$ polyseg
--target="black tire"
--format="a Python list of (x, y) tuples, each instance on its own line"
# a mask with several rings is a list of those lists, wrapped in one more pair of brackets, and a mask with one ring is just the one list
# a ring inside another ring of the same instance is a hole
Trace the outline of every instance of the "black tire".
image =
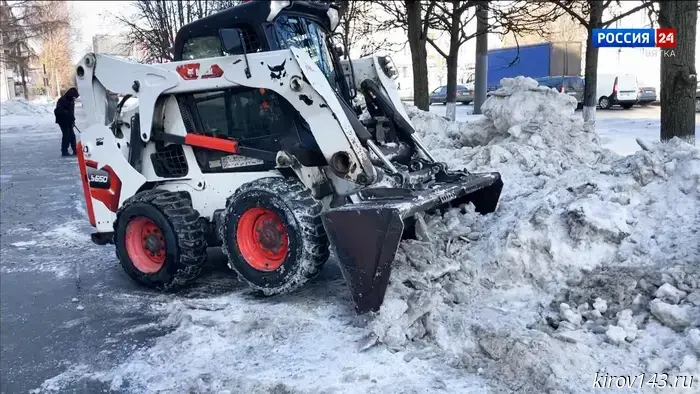
[[(321, 218), (322, 204), (313, 198), (311, 194), (298, 180), (278, 177), (268, 177), (255, 180), (243, 185), (228, 199), (223, 223), (219, 230), (223, 251), (227, 255), (230, 267), (238, 274), (238, 278), (254, 289), (267, 296), (294, 291), (315, 277), (329, 257), (329, 242)], [(237, 236), (242, 216), (252, 208), (263, 208), (273, 212), (280, 221), (287, 239), (287, 244), (280, 260), (266, 270), (258, 269), (249, 264), (241, 251), (241, 241)]]
[(598, 103), (601, 109), (607, 109), (605, 110), (612, 108), (612, 103), (610, 99), (608, 97), (604, 96), (599, 99), (599, 103)]
[[(207, 255), (207, 244), (205, 238), (206, 228), (197, 211), (193, 209), (189, 195), (185, 192), (173, 192), (156, 189), (141, 192), (128, 199), (118, 211), (114, 226), (114, 240), (117, 255), (125, 272), (135, 281), (145, 286), (163, 291), (169, 291), (178, 289), (199, 275)], [(157, 272), (145, 272), (139, 269), (130, 255), (127, 246), (127, 226), (132, 222), (145, 217), (158, 227), (165, 243), (164, 250), (165, 258)]]

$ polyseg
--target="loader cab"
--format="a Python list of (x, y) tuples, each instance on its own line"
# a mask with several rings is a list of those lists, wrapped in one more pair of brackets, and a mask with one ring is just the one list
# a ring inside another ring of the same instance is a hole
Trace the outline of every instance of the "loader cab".
[(222, 43), (221, 30), (237, 29), (240, 34), (242, 44), (240, 48), (247, 54), (286, 49), (293, 47), (305, 49), (326, 77), (331, 85), (342, 98), (349, 102), (353, 93), (341, 67), (339, 53), (336, 49), (339, 45), (333, 44), (332, 33), (339, 21), (338, 10), (333, 6), (321, 3), (302, 1), (248, 1), (241, 4), (183, 26), (176, 36), (174, 48), (174, 60), (178, 61), (243, 54), (239, 53), (228, 53)]
[[(267, 171), (276, 167), (276, 153), (282, 149), (292, 153), (307, 167), (328, 165), (306, 122), (289, 102), (272, 90), (239, 86), (199, 92), (190, 92), (176, 96), (186, 129), (211, 137), (235, 140), (241, 149), (247, 149), (246, 161), (235, 161), (226, 154), (201, 148), (193, 148), (199, 167), (203, 173)], [(246, 2), (184, 26), (177, 34), (174, 47), (174, 61), (180, 61), (281, 50), (295, 47), (306, 50), (326, 77), (341, 101), (351, 102), (350, 90), (336, 51), (331, 53), (331, 32), (337, 23), (337, 10), (326, 4), (297, 1), (269, 1), (259, 0)], [(162, 177), (174, 176), (170, 170), (157, 174)]]

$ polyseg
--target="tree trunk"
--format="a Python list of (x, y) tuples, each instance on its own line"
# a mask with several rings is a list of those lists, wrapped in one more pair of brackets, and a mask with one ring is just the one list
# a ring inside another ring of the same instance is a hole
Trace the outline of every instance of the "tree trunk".
[(695, 66), (695, 54), (697, 19), (697, 2), (685, 1), (662, 1), (660, 4), (659, 23), (662, 28), (676, 28), (676, 48), (661, 49), (661, 75), (660, 98), (661, 107), (660, 132), (660, 140), (665, 142), (677, 136), (690, 144), (695, 144), (695, 94), (697, 83), (697, 78)]
[(341, 37), (345, 52), (344, 59), (350, 59), (350, 55), (351, 49), (354, 43), (350, 42), (351, 28), (351, 23), (353, 23), (351, 15), (347, 15), (350, 5), (350, 0), (340, 1), (340, 6), (339, 13), (342, 24)]
[(459, 0), (452, 0), (452, 9), (449, 56), (446, 60), (447, 68), (446, 117), (453, 121), (456, 120), (456, 91), (458, 66), (459, 42), (461, 33), (460, 24), (460, 16), (457, 12), (459, 5)]
[(58, 73), (58, 72), (54, 70), (54, 78), (55, 80), (57, 97), (61, 97), (61, 87), (59, 82)]
[(453, 50), (450, 50), (450, 55), (447, 60), (447, 81), (446, 104), (446, 117), (453, 121), (456, 120), (456, 88), (457, 82), (458, 60), (458, 54), (456, 53), (452, 54)]
[(27, 84), (26, 79), (27, 79), (25, 71), (25, 62), (23, 59), (20, 63), (20, 70), (21, 82), (23, 91), (23, 95), (25, 99), (25, 100), (29, 100), (28, 93)]
[(481, 106), (486, 99), (487, 85), (488, 51), (488, 35), (485, 33), (488, 27), (488, 5), (484, 3), (477, 5), (477, 32), (481, 33), (476, 38), (476, 60), (475, 69), (474, 92), (474, 114), (481, 114)]
[(342, 37), (344, 49), (345, 50), (344, 59), (350, 59), (350, 53), (353, 45), (354, 44), (350, 42), (350, 28), (349, 23), (343, 26)]
[(420, 109), (425, 111), (429, 110), (428, 72), (427, 63), (426, 38), (422, 36), (421, 1), (405, 0), (406, 13), (408, 23), (407, 25), (409, 46), (411, 51), (413, 78), (414, 104)]
[(583, 117), (585, 122), (595, 123), (595, 112), (598, 99), (596, 90), (597, 84), (598, 52), (598, 48), (593, 46), (593, 29), (600, 27), (602, 20), (602, 15), (604, 7), (602, 1), (590, 1), (590, 7), (589, 24), (587, 34), (585, 64), (585, 80), (583, 110)]

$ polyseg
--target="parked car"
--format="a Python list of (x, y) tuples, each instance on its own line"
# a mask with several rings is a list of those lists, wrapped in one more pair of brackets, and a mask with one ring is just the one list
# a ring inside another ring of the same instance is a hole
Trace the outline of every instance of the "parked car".
[(696, 112), (700, 112), (700, 88), (696, 86), (695, 109)]
[(562, 93), (565, 93), (575, 98), (576, 98), (579, 110), (583, 106), (585, 82), (583, 78), (578, 76), (548, 76), (536, 79), (539, 85), (545, 86), (553, 88)]
[[(462, 85), (457, 85), (456, 98), (456, 103), (470, 104), (474, 99), (474, 91)], [(441, 86), (430, 93), (430, 104), (439, 103), (446, 104), (447, 86)]]
[(657, 97), (656, 88), (648, 86), (640, 86), (638, 93), (638, 103), (641, 105), (647, 105), (656, 101)]
[(598, 106), (602, 109), (611, 109), (614, 105), (618, 105), (627, 110), (637, 103), (639, 87), (636, 76), (629, 74), (599, 74), (597, 78), (597, 84)]

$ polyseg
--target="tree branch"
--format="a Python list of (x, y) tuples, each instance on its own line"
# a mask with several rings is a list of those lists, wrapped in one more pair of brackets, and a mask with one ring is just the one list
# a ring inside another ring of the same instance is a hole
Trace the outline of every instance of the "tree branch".
[(641, 10), (649, 7), (651, 5), (648, 3), (642, 3), (642, 4), (638, 6), (633, 8), (626, 12), (616, 16), (612, 18), (608, 21), (602, 23), (602, 26), (608, 26), (615, 22), (624, 18)]
[(427, 37), (427, 42), (442, 56), (446, 59), (450, 56), (447, 54), (440, 48), (435, 44), (433, 40)]
[(572, 8), (568, 6), (562, 1), (558, 0), (551, 1), (571, 16), (577, 20), (581, 23), (581, 25), (587, 28), (589, 27), (588, 21), (587, 21), (580, 15), (575, 12)]

